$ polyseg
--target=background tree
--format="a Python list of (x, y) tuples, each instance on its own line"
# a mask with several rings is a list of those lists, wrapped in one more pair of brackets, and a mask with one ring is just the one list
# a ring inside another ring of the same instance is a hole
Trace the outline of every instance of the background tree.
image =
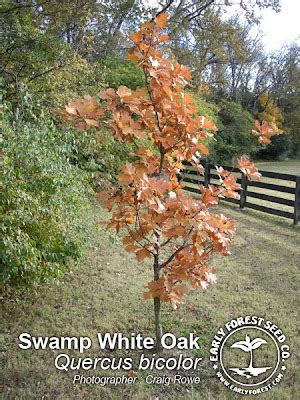
[[(91, 66), (80, 54), (77, 47), (72, 45), (66, 38), (65, 27), (69, 25), (71, 20), (77, 20), (78, 25), (83, 24), (85, 20), (83, 14), (87, 11), (86, 7), (82, 9), (83, 2), (71, 2), (73, 6), (64, 1), (63, 8), (60, 2), (31, 1), (27, 3), (12, 1), (6, 1), (0, 7), (1, 24), (3, 31), (3, 39), (1, 43), (1, 62), (0, 71), (4, 81), (5, 93), (4, 101), (9, 101), (14, 108), (24, 108), (24, 97), (32, 96), (36, 105), (35, 109), (36, 113), (41, 107), (52, 107), (68, 100), (68, 94), (72, 96), (81, 91), (81, 89), (85, 90), (89, 80), (92, 81)], [(81, 9), (81, 13), (75, 12)]]

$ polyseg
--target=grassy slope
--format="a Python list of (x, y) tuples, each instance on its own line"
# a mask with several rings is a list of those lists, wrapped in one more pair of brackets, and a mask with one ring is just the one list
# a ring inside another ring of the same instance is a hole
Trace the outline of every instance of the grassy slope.
[[(64, 281), (58, 285), (40, 288), (36, 293), (21, 296), (16, 300), (5, 298), (3, 304), (3, 317), (1, 348), (4, 359), (4, 398), (13, 399), (62, 399), (152, 399), (156, 396), (165, 399), (223, 399), (240, 398), (221, 386), (216, 380), (212, 371), (205, 361), (201, 372), (202, 384), (193, 386), (150, 386), (145, 384), (140, 374), (137, 385), (121, 387), (82, 385), (72, 385), (72, 378), (76, 372), (56, 371), (53, 362), (55, 354), (61, 351), (24, 351), (17, 348), (18, 336), (21, 332), (29, 332), (33, 335), (52, 336), (75, 335), (90, 336), (96, 343), (96, 333), (105, 331), (130, 333), (134, 332), (153, 336), (152, 304), (142, 300), (143, 286), (151, 277), (151, 266), (146, 264), (139, 265), (131, 254), (124, 253), (119, 239), (112, 238), (101, 228), (93, 233), (93, 244), (86, 261), (80, 268), (66, 275)], [(178, 335), (185, 335), (193, 331), (201, 336), (201, 356), (207, 359), (210, 343), (218, 327), (233, 318), (243, 315), (259, 315), (275, 321), (288, 337), (292, 356), (287, 364), (288, 368), (283, 381), (277, 388), (264, 395), (260, 395), (260, 399), (297, 399), (297, 385), (296, 368), (299, 362), (299, 344), (297, 340), (296, 320), (299, 303), (297, 290), (299, 286), (300, 230), (289, 221), (248, 210), (240, 211), (236, 207), (225, 206), (220, 210), (238, 220), (238, 230), (231, 257), (216, 260), (219, 280), (216, 286), (205, 291), (194, 291), (189, 297), (187, 306), (181, 306), (176, 312), (166, 305), (163, 310), (164, 329)], [(91, 217), (101, 221), (107, 214), (97, 207)], [(96, 347), (86, 355), (98, 356)], [(104, 375), (101, 370), (84, 374)]]

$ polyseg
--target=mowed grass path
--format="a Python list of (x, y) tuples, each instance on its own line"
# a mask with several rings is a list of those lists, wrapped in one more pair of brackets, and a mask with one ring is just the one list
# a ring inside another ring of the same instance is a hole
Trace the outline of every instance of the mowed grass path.
[[(122, 332), (127, 335), (134, 332), (153, 336), (152, 302), (144, 301), (142, 295), (145, 283), (151, 279), (151, 265), (146, 263), (139, 264), (133, 255), (125, 252), (119, 239), (105, 231), (101, 225), (91, 231), (92, 244), (86, 261), (72, 272), (67, 274), (59, 284), (40, 287), (36, 292), (12, 298), (5, 296), (2, 303), (1, 352), (3, 359), (3, 399), (156, 399), (247, 399), (247, 396), (235, 395), (218, 382), (210, 365), (207, 361), (210, 344), (218, 328), (230, 319), (246, 315), (257, 315), (273, 321), (282, 329), (287, 337), (291, 350), (284, 379), (277, 388), (258, 398), (274, 400), (297, 399), (300, 392), (299, 383), (299, 334), (297, 327), (299, 303), (300, 229), (289, 221), (250, 210), (240, 211), (236, 206), (221, 206), (219, 211), (236, 219), (238, 224), (237, 234), (230, 257), (214, 259), (219, 274), (217, 284), (205, 291), (194, 291), (189, 295), (187, 304), (175, 311), (168, 304), (163, 307), (163, 329), (178, 336), (187, 335), (192, 331), (200, 337), (201, 352), (196, 355), (205, 358), (198, 374), (201, 378), (201, 384), (192, 386), (179, 386), (147, 385), (144, 381), (145, 374), (139, 373), (136, 385), (119, 386), (73, 385), (72, 378), (77, 372), (55, 371), (54, 357), (63, 351), (43, 350), (19, 350), (18, 345), (18, 335), (24, 331), (36, 336), (90, 336), (96, 345), (83, 356), (99, 357), (96, 338), (97, 332)], [(95, 207), (90, 219), (96, 222), (104, 219), (109, 215), (99, 207)], [(137, 352), (129, 353), (119, 351), (109, 355), (137, 357)], [(85, 375), (105, 375), (101, 370), (81, 372)], [(67, 351), (72, 356), (80, 357), (79, 353)]]

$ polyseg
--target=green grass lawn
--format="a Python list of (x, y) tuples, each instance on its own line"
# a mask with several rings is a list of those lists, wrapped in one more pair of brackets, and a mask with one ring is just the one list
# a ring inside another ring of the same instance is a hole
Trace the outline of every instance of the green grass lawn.
[(256, 164), (258, 168), (262, 170), (276, 172), (294, 174), (300, 176), (300, 160), (290, 160), (286, 161), (273, 161), (257, 162)]

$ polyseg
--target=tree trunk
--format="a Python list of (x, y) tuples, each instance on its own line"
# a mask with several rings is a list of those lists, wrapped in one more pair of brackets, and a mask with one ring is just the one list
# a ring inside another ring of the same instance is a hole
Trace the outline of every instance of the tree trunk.
[[(156, 344), (156, 350), (160, 352), (162, 348), (161, 343), (162, 334), (161, 317), (161, 302), (159, 297), (155, 297), (154, 300), (154, 306), (155, 324)], [(158, 280), (159, 278), (159, 267), (158, 256), (156, 256), (154, 262), (154, 280)]]
[(161, 317), (161, 306), (160, 299), (159, 297), (155, 297), (154, 300), (154, 306), (155, 322), (155, 326), (156, 342), (156, 346), (155, 346), (157, 351), (161, 351), (162, 348), (161, 343), (162, 334)]

